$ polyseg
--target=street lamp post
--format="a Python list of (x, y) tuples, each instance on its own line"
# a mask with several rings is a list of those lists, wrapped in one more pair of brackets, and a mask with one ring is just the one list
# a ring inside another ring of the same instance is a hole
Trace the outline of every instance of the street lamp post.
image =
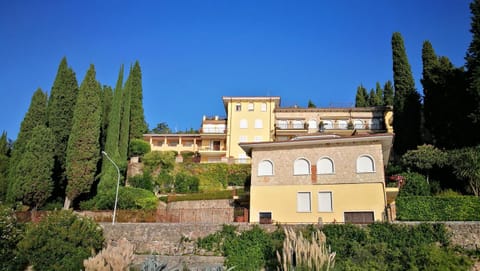
[(112, 225), (116, 224), (115, 223), (116, 214), (116, 210), (117, 206), (119, 189), (120, 179), (120, 172), (119, 168), (116, 164), (108, 155), (105, 151), (102, 151), (102, 153), (115, 167), (117, 171), (117, 183), (115, 200), (114, 207), (112, 222)]

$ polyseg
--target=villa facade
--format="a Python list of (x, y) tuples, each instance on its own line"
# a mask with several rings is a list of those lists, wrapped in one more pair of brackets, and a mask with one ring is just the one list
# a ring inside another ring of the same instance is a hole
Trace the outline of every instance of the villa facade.
[(201, 163), (214, 163), (218, 162), (233, 163), (250, 163), (250, 156), (238, 145), (246, 142), (266, 142), (287, 141), (298, 136), (336, 134), (342, 135), (363, 134), (393, 133), (392, 125), (393, 115), (391, 107), (334, 108), (315, 108), (281, 107), (281, 99), (277, 96), (244, 97), (224, 96), (222, 99), (227, 117), (203, 117), (201, 127), (198, 134), (145, 134), (143, 139), (149, 142), (153, 151), (161, 151), (192, 152), (198, 154)]

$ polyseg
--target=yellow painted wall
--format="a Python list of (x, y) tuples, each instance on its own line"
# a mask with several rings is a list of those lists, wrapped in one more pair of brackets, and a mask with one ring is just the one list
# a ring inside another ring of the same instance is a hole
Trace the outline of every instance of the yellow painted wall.
[[(384, 221), (385, 195), (383, 183), (368, 183), (360, 184), (356, 184), (311, 185), (288, 185), (266, 186), (252, 186), (250, 194), (250, 222), (259, 222), (259, 212), (271, 212), (273, 223), (277, 222), (282, 223), (318, 223), (320, 216), (325, 224), (335, 222), (340, 223), (344, 222), (344, 211), (373, 211), (375, 221)], [(322, 191), (331, 191), (333, 212), (318, 212), (318, 192)], [(307, 213), (301, 213), (297, 212), (297, 192), (311, 192), (311, 212)]]
[[(224, 103), (226, 103), (226, 112), (228, 116), (227, 127), (227, 157), (233, 157), (235, 160), (242, 157), (247, 158), (244, 151), (238, 145), (242, 136), (244, 137), (245, 142), (252, 142), (256, 141), (256, 137), (261, 137), (261, 141), (272, 141), (272, 132), (274, 128), (274, 116), (273, 111), (275, 108), (275, 102), (279, 102), (279, 98), (261, 97), (230, 97), (232, 98), (224, 97)], [(240, 123), (242, 119), (246, 120), (249, 128), (240, 128)], [(255, 128), (255, 122), (257, 119), (262, 121), (262, 128)], [(262, 113), (261, 106), (264, 102), (267, 106), (266, 111)], [(251, 102), (254, 106), (254, 111), (249, 111), (248, 107)], [(241, 104), (241, 110), (236, 112), (236, 105)]]

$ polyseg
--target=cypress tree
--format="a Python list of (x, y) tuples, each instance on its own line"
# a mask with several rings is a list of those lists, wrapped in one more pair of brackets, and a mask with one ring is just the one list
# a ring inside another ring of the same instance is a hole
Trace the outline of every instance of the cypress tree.
[(80, 87), (76, 105), (74, 110), (72, 128), (67, 147), (67, 155), (66, 166), (68, 183), (66, 189), (66, 195), (64, 207), (66, 209), (70, 208), (70, 204), (80, 195), (83, 193), (89, 192), (96, 176), (97, 170), (97, 165), (100, 158), (100, 148), (99, 144), (101, 124), (102, 105), (101, 104), (101, 87), (95, 78), (95, 68), (91, 64)]
[(8, 178), (9, 180), (7, 192), (7, 201), (12, 202), (15, 200), (12, 188), (13, 183), (18, 179), (19, 173), (16, 169), (18, 163), (21, 159), (26, 148), (27, 144), (31, 137), (33, 129), (37, 126), (46, 124), (47, 116), (47, 94), (45, 93), (39, 88), (33, 94), (29, 108), (20, 126), (20, 130), (17, 136), (17, 140), (13, 143), (13, 148), (9, 165), (9, 169)]
[(384, 105), (383, 100), (383, 91), (382, 87), (379, 82), (376, 82), (375, 97), (376, 95), (375, 104), (377, 106), (382, 106)]
[(55, 164), (53, 176), (56, 191), (53, 193), (57, 196), (63, 197), (66, 183), (65, 172), (66, 151), (69, 137), (72, 125), (73, 111), (75, 107), (78, 91), (78, 84), (75, 73), (72, 69), (68, 67), (66, 56), (61, 61), (58, 68), (57, 74), (52, 87), (48, 103), (48, 126), (54, 134), (55, 146)]
[(111, 109), (112, 106), (113, 92), (112, 88), (109, 86), (103, 86), (102, 93), (102, 119), (101, 132), (101, 136), (100, 145), (102, 150), (104, 150), (106, 141), (106, 137), (109, 123), (109, 116)]
[(53, 183), (52, 176), (54, 164), (54, 136), (51, 130), (44, 125), (39, 125), (32, 130), (31, 137), (27, 143), (23, 154), (16, 167), (16, 179), (14, 180), (12, 192), (15, 200), (18, 200), (34, 209), (38, 208), (44, 204), (50, 196), (53, 189)]
[(420, 111), (421, 107), (420, 100), (420, 96), (415, 88), (414, 81), (404, 45), (403, 39), (400, 33), (395, 32), (392, 37), (393, 70), (394, 86), (395, 91), (394, 98), (394, 105), (393, 109), (394, 113), (393, 126), (396, 135), (394, 145), (395, 154), (400, 155), (404, 154), (407, 150), (414, 149), (420, 144)]
[(132, 68), (130, 68), (130, 74), (126, 81), (123, 93), (122, 102), (121, 124), (120, 125), (119, 149), (120, 161), (126, 161), (128, 157), (129, 142), (130, 130), (130, 117), (131, 109), (130, 111), (131, 105), (130, 107), (131, 101), (131, 80)]
[(394, 95), (394, 91), (392, 83), (389, 79), (385, 84), (384, 86), (383, 105), (386, 106), (393, 106)]
[(7, 135), (8, 134), (4, 131), (0, 137), (0, 202), (4, 202), (6, 198), (7, 191), (8, 185), (8, 167), (10, 155), (10, 147), (8, 143)]
[[(469, 106), (470, 112), (468, 116), (472, 121), (470, 129), (476, 131), (480, 130), (480, 0), (475, 0), (470, 3), (471, 17), (471, 26), (470, 31), (472, 34), (472, 40), (467, 51), (465, 59), (466, 60), (467, 78), (467, 89), (472, 100), (472, 104), (463, 106)], [(480, 143), (480, 134), (476, 133), (472, 133), (473, 138), (471, 144), (475, 145)]]
[(377, 105), (377, 97), (374, 89), (372, 88), (369, 93), (368, 97), (368, 101), (367, 102), (368, 106), (372, 106), (372, 107)]
[(355, 107), (364, 107), (368, 106), (368, 94), (366, 90), (363, 86), (364, 85), (361, 85), (357, 87), (357, 90), (355, 102)]
[[(123, 88), (122, 90), (123, 80), (124, 68), (122, 64), (119, 74), (116, 86), (114, 91), (112, 105), (109, 116), (109, 124), (107, 130), (106, 141), (104, 151), (119, 165), (123, 164), (120, 160), (119, 147), (120, 130), (122, 107), (122, 102)], [(110, 161), (109, 161), (104, 157), (102, 157), (102, 169), (101, 178), (98, 187), (98, 191), (102, 192), (115, 187), (117, 176), (116, 170)]]
[(131, 97), (130, 118), (130, 134), (129, 136), (130, 140), (135, 139), (139, 139), (143, 138), (143, 134), (147, 132), (148, 128), (144, 118), (143, 101), (142, 78), (141, 69), (138, 61), (136, 61), (130, 74), (129, 77), (131, 91), (130, 93)]

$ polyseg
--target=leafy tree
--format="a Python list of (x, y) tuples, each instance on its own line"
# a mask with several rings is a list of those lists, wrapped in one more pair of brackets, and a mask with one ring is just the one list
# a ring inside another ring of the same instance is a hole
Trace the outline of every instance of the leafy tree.
[(95, 78), (95, 69), (93, 65), (90, 65), (79, 91), (76, 106), (74, 112), (72, 130), (69, 139), (67, 151), (67, 173), (68, 181), (64, 208), (68, 209), (71, 203), (81, 194), (89, 191), (94, 181), (97, 170), (97, 164), (100, 158), (99, 139), (100, 135), (101, 117), (102, 108), (101, 103), (101, 89), (100, 85)]
[[(107, 131), (106, 136), (106, 141), (104, 149), (107, 154), (118, 164), (122, 165), (120, 158), (119, 147), (120, 131), (122, 107), (123, 85), (124, 66), (122, 65), (120, 69), (115, 89), (113, 95), (112, 106), (110, 111)], [(113, 164), (104, 157), (102, 160), (102, 169), (100, 181), (97, 189), (102, 193), (106, 190), (111, 189), (115, 186), (117, 179), (117, 173)]]
[(17, 245), (23, 237), (24, 229), (24, 225), (18, 221), (14, 211), (10, 208), (5, 205), (0, 205), (0, 270), (4, 271), (11, 270), (25, 270), (26, 264), (22, 261), (21, 257), (17, 252)]
[(133, 139), (130, 144), (129, 155), (130, 157), (137, 156), (142, 156), (147, 153), (151, 151), (151, 148), (149, 143), (141, 139)]
[(12, 155), (9, 166), (9, 180), (11, 180), (8, 184), (7, 197), (7, 201), (12, 202), (14, 201), (14, 193), (12, 190), (13, 183), (21, 174), (16, 171), (17, 164), (21, 159), (26, 148), (27, 144), (31, 137), (33, 129), (37, 126), (46, 124), (47, 116), (47, 94), (40, 89), (37, 89), (33, 95), (31, 101), (29, 108), (21, 124), (17, 139), (13, 146)]
[(60, 210), (49, 214), (38, 223), (33, 223), (28, 225), (24, 238), (19, 242), (18, 246), (20, 255), (24, 255), (35, 270), (83, 270), (83, 260), (96, 254), (102, 247), (104, 239), (101, 228), (92, 220), (88, 218), (75, 215), (72, 211)]
[(393, 106), (394, 95), (394, 91), (392, 83), (389, 79), (385, 84), (384, 87), (383, 101), (383, 105), (388, 106)]
[(51, 130), (54, 136), (55, 144), (54, 143), (55, 153), (55, 166), (53, 176), (56, 190), (55, 194), (63, 197), (66, 184), (66, 165), (66, 152), (69, 136), (71, 131), (73, 115), (73, 111), (75, 107), (78, 91), (78, 84), (75, 73), (72, 69), (68, 67), (66, 56), (61, 61), (51, 90), (48, 102), (48, 126)]
[(406, 53), (403, 40), (401, 33), (395, 32), (392, 37), (393, 68), (394, 86), (395, 91), (394, 100), (394, 116), (393, 125), (396, 136), (394, 144), (394, 150), (397, 155), (401, 155), (408, 150), (416, 148), (420, 140), (419, 131), (420, 133), (420, 111), (421, 107), (419, 95), (415, 88), (414, 81)]
[(307, 108), (316, 108), (316, 105), (312, 102), (314, 101), (309, 100), (308, 103)]
[(423, 171), (426, 175), (426, 180), (428, 184), (429, 181), (429, 173), (431, 169), (435, 166), (441, 167), (446, 164), (447, 160), (447, 154), (441, 150), (432, 145), (422, 145), (418, 146), (416, 150), (409, 150), (402, 156), (401, 161), (406, 167)]
[(32, 131), (31, 138), (27, 143), (25, 151), (20, 160), (15, 168), (16, 174), (16, 178), (14, 179), (13, 188), (11, 192), (13, 197), (18, 200), (34, 209), (43, 206), (53, 191), (53, 185), (52, 176), (54, 164), (54, 135), (50, 129), (43, 125), (38, 125)]
[(368, 101), (369, 97), (367, 91), (363, 86), (364, 85), (361, 85), (357, 87), (357, 91), (355, 103), (355, 107), (364, 107), (368, 106)]
[(151, 130), (151, 133), (160, 134), (167, 134), (171, 133), (171, 130), (166, 122), (160, 122), (162, 123), (158, 123), (156, 127)]
[(6, 198), (7, 191), (8, 185), (8, 167), (10, 155), (10, 147), (8, 143), (7, 137), (7, 133), (4, 131), (0, 137), (0, 202), (4, 202)]
[(480, 194), (480, 145), (475, 147), (468, 147), (456, 150), (452, 150), (450, 154), (450, 160), (453, 171), (459, 179), (463, 179), (467, 181), (467, 190), (470, 190), (477, 198)]
[[(466, 62), (468, 90), (474, 102), (469, 115), (473, 122), (475, 130), (479, 130), (480, 122), (480, 0), (473, 0), (470, 5), (470, 9), (472, 14), (471, 19), (471, 26), (470, 31), (472, 34), (472, 40), (465, 56)], [(480, 134), (475, 133), (474, 143), (480, 143)]]
[(136, 61), (129, 76), (130, 85), (126, 86), (130, 88), (131, 101), (130, 114), (130, 140), (135, 139), (142, 139), (143, 135), (148, 129), (144, 116), (143, 104), (142, 83), (142, 78), (141, 69), (138, 61)]

